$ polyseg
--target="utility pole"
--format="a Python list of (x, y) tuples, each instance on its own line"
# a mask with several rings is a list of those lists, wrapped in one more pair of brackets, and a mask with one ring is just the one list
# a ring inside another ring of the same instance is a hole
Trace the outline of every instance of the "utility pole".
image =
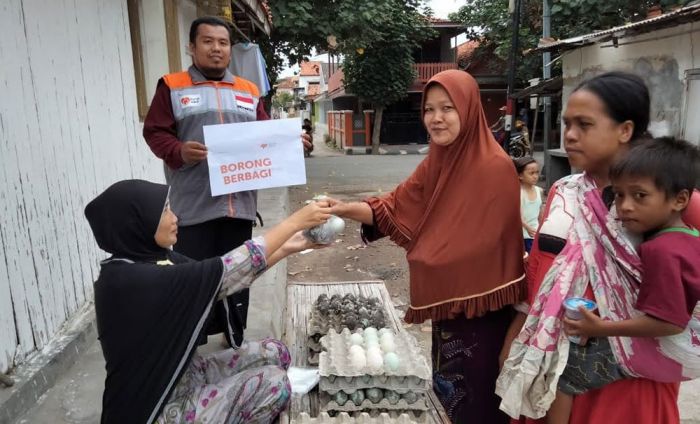
[[(550, 147), (549, 142), (551, 123), (551, 96), (544, 96), (543, 127), (543, 146), (545, 154), (544, 159), (545, 162), (544, 167), (547, 173), (548, 168), (547, 166), (549, 161), (547, 156), (547, 152)], [(543, 29), (542, 38), (550, 38), (550, 20), (551, 16), (550, 5), (550, 0), (543, 0)], [(548, 51), (543, 54), (543, 80), (551, 79), (551, 55)]]
[(515, 111), (514, 102), (512, 98), (515, 88), (517, 60), (517, 56), (519, 51), (519, 35), (521, 0), (510, 0), (514, 2), (512, 10), (512, 30), (513, 28), (511, 47), (509, 58), (508, 83), (507, 92), (507, 107), (505, 123), (504, 127), (506, 139), (505, 144), (509, 142), (512, 130), (512, 126), (514, 122), (514, 117)]

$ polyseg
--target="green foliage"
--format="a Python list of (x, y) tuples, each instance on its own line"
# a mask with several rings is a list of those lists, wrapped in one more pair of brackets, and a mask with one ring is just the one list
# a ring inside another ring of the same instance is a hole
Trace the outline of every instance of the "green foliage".
[[(666, 8), (677, 5), (687, 4), (689, 0), (608, 0), (550, 0), (551, 14), (551, 37), (558, 39), (562, 39), (593, 32), (645, 18), (648, 7), (659, 4)], [(512, 18), (508, 11), (508, 0), (469, 0), (458, 12), (450, 15), (450, 19), (462, 23), (470, 29), (467, 34), (469, 38), (481, 42), (480, 50), (495, 48), (495, 54), (506, 61), (511, 47), (512, 29)], [(542, 32), (542, 16), (543, 0), (522, 0), (519, 39), (519, 52), (536, 47)], [(540, 55), (525, 56), (519, 55), (517, 76), (521, 83), (531, 78), (541, 76), (542, 60)], [(552, 72), (557, 73), (556, 67)]]
[(356, 54), (347, 56), (343, 66), (346, 90), (376, 105), (387, 105), (395, 102), (406, 96), (407, 89), (414, 80), (413, 59), (411, 53), (405, 49), (388, 44), (382, 47), (366, 50), (363, 55)]
[(378, 105), (389, 104), (404, 95), (413, 78), (411, 52), (423, 40), (436, 35), (429, 27), (426, 13), (430, 13), (423, 5), (422, 0), (274, 0), (269, 3), (272, 9), (274, 30), (273, 39), (278, 41), (278, 52), (287, 57), (291, 63), (299, 62), (310, 53), (312, 48), (322, 51), (328, 51), (328, 36), (334, 36), (338, 44), (331, 50), (345, 57), (344, 69), (345, 83), (349, 90), (365, 100)]
[(272, 98), (272, 105), (277, 108), (286, 108), (288, 104), (294, 100), (294, 96), (287, 92), (280, 92), (275, 94)]

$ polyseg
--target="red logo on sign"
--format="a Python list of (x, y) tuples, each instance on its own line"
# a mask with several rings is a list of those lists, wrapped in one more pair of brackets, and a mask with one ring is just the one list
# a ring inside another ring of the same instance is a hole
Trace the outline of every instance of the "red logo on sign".
[(184, 97), (180, 99), (181, 103), (181, 104), (186, 105), (190, 102), (190, 98), (188, 97)]

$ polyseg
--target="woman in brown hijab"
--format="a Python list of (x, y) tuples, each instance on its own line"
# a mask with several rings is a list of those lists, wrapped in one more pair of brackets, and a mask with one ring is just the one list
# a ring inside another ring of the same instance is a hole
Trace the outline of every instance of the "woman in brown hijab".
[(508, 423), (507, 417), (499, 411), (499, 398), (493, 393), (499, 367), (498, 358), (513, 311), (512, 306), (524, 297), (523, 243), (520, 216), (518, 179), (511, 160), (493, 139), (484, 115), (477, 82), (467, 72), (452, 70), (438, 73), (427, 84), (423, 94), (423, 120), (431, 139), (430, 151), (411, 176), (390, 193), (381, 197), (372, 197), (360, 202), (345, 203), (333, 200), (332, 213), (361, 222), (363, 239), (370, 242), (385, 236), (406, 249), (410, 273), (410, 305), (405, 316), (406, 322), (417, 323), (432, 320), (433, 332), (432, 351), (434, 388), (453, 423)]

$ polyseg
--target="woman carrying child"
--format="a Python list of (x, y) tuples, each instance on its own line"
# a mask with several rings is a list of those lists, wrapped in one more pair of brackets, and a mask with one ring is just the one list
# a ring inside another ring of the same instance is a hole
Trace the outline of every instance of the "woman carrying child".
[[(636, 255), (630, 236), (620, 228), (615, 208), (608, 212), (614, 201), (609, 175), (612, 164), (644, 136), (648, 125), (650, 104), (648, 89), (641, 78), (625, 72), (609, 72), (583, 82), (570, 95), (564, 114), (564, 143), (572, 166), (584, 173), (567, 177), (555, 183), (549, 193), (540, 230), (536, 236), (528, 263), (529, 315), (519, 313), (511, 327), (501, 357), (506, 360), (497, 384), (497, 392), (503, 399), (500, 407), (513, 416), (544, 417), (555, 396), (558, 379), (565, 367), (570, 344), (562, 330), (561, 305), (565, 297), (580, 296), (596, 300), (602, 317), (624, 320), (636, 303), (636, 294), (629, 284), (638, 283), (640, 274), (636, 273), (632, 282), (626, 279), (632, 269), (626, 266)], [(679, 422), (677, 400), (679, 383), (675, 382), (659, 382), (644, 378), (626, 378), (575, 397), (569, 423), (574, 424), (606, 422), (644, 424)], [(689, 222), (688, 217), (698, 215), (697, 203), (692, 202), (685, 212), (685, 223), (696, 228), (700, 222)], [(610, 339), (617, 351), (628, 352), (627, 346)], [(607, 287), (625, 288), (613, 294), (600, 292)], [(607, 299), (618, 299), (616, 303), (608, 304)]]
[[(683, 221), (680, 214), (687, 208), (699, 176), (700, 154), (697, 148), (685, 141), (671, 138), (660, 138), (639, 143), (611, 168), (610, 176), (618, 219), (629, 233), (644, 239), (639, 249), (639, 260), (633, 256), (617, 258), (622, 262), (626, 262), (631, 270), (642, 272), (635, 308), (640, 315), (619, 320), (604, 320), (584, 307), (578, 308), (582, 318), (576, 321), (564, 316), (564, 330), (568, 335), (580, 338), (581, 343), (571, 343), (567, 364), (559, 380), (557, 396), (547, 414), (549, 424), (568, 424), (573, 397), (630, 376), (625, 367), (616, 361), (608, 337), (633, 337), (632, 349), (642, 349), (641, 344), (654, 344), (653, 340), (637, 339), (673, 336), (684, 332), (693, 319), (694, 310), (700, 299), (700, 232)], [(634, 372), (668, 377), (669, 381), (674, 381), (674, 372), (679, 364), (668, 361), (646, 359), (638, 364), (630, 364)], [(700, 347), (677, 347), (687, 357), (700, 354)], [(683, 370), (678, 378), (691, 378), (699, 370)], [(659, 344), (658, 349), (669, 349), (674, 343), (669, 338)], [(662, 373), (664, 366), (671, 369)]]

